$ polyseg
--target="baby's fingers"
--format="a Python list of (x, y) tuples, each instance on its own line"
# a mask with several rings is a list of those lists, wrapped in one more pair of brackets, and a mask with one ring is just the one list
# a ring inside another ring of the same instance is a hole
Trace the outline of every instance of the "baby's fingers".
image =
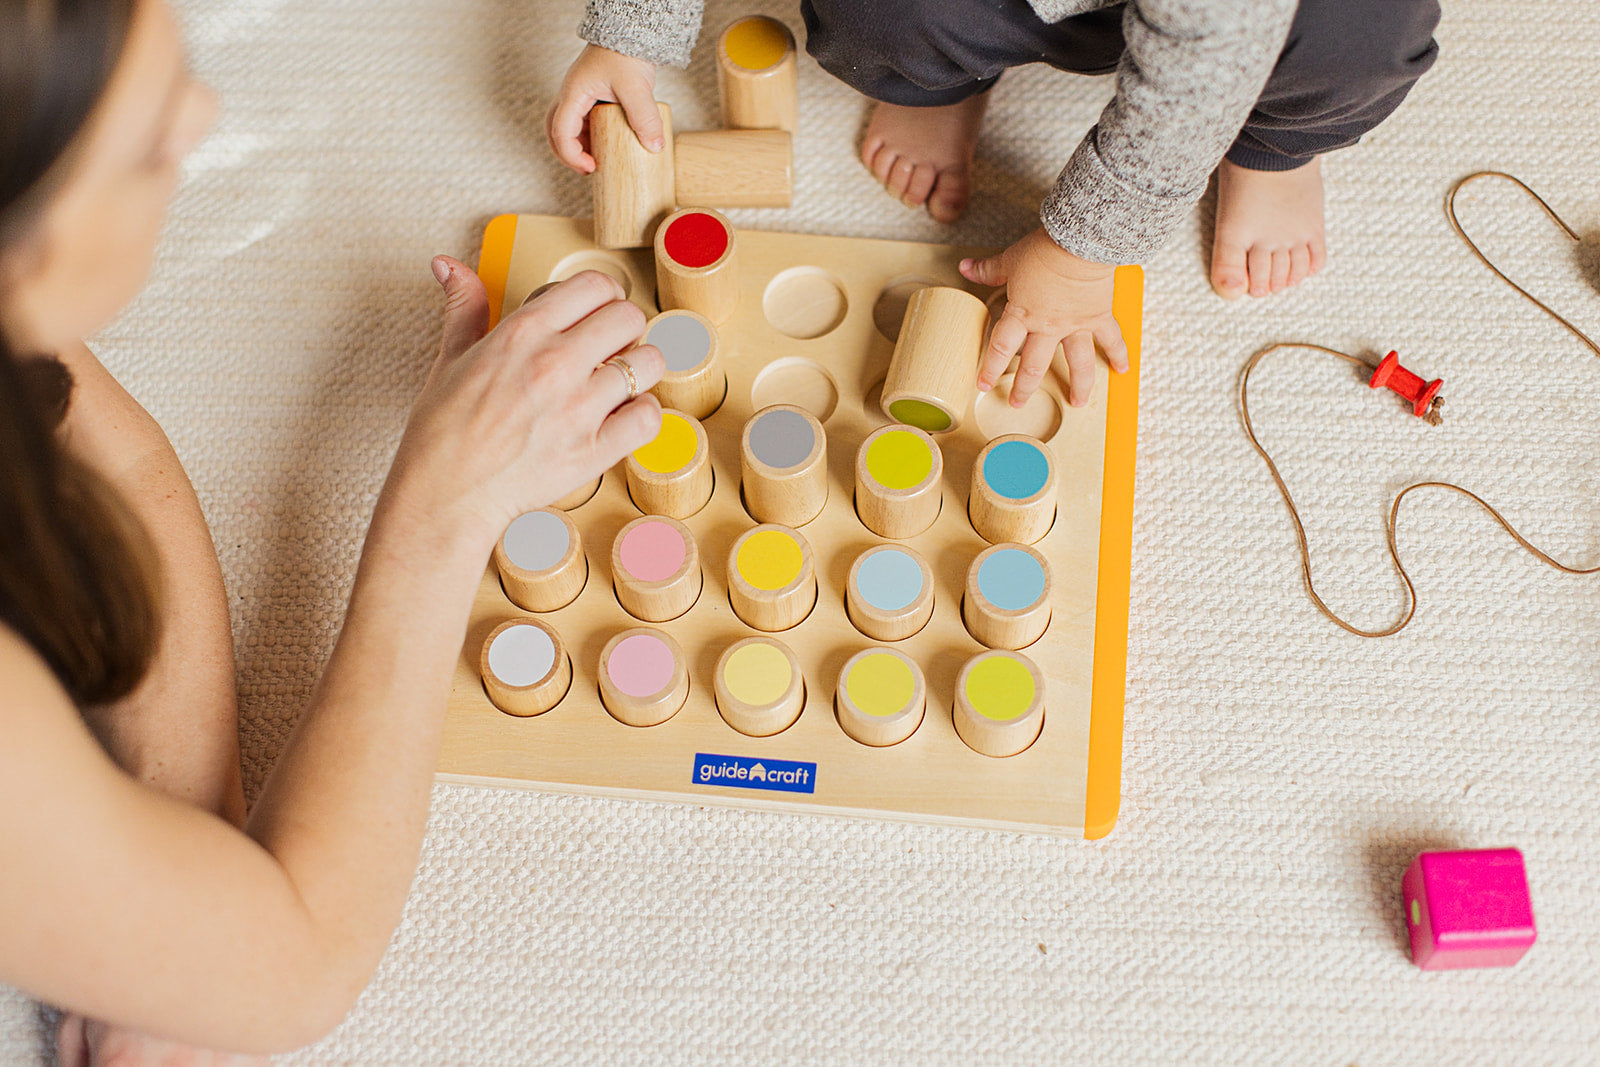
[(1128, 352), (1119, 325), (1114, 319), (1096, 328), (1095, 336), (1111, 367), (1116, 373), (1125, 373), (1129, 368)]
[(552, 107), (547, 118), (547, 138), (556, 157), (564, 164), (582, 174), (592, 173), (595, 168), (595, 160), (584, 148), (581, 139), (587, 114), (595, 101), (583, 95), (564, 91)]
[(1010, 390), (1009, 404), (1015, 408), (1023, 407), (1037, 390), (1052, 360), (1057, 343), (1056, 338), (1050, 333), (1030, 333), (1020, 349), (1020, 364)]
[(1009, 305), (991, 332), (989, 341), (980, 362), (977, 386), (980, 391), (988, 391), (1005, 372), (1011, 361), (1028, 337), (1028, 330), (1021, 318), (1011, 312)]
[(1095, 348), (1094, 337), (1088, 330), (1081, 330), (1067, 337), (1062, 341), (1069, 373), (1069, 402), (1071, 406), (1081, 407), (1087, 404), (1093, 387), (1095, 375)]
[(658, 106), (653, 96), (652, 86), (642, 80), (619, 84), (613, 87), (620, 105), (630, 125), (641, 144), (651, 152), (660, 152), (664, 147), (663, 127)]

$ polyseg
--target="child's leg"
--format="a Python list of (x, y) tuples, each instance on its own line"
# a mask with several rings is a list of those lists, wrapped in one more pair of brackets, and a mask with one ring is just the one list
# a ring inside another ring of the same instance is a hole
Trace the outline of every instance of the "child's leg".
[(1437, 0), (1302, 0), (1283, 52), (1256, 105), (1219, 170), (1219, 193), (1211, 273), (1212, 286), (1225, 297), (1274, 293), (1319, 269), (1325, 256), (1321, 176), (1317, 156), (1352, 144), (1391, 115), (1418, 79), (1431, 67), (1439, 51), (1431, 36), (1441, 14)]
[(824, 69), (878, 102), (863, 143), (862, 160), (895, 196), (911, 206), (925, 203), (939, 221), (954, 221), (966, 207), (972, 159), (988, 91), (1008, 67), (1039, 61), (1082, 74), (1113, 71), (1123, 49), (1120, 7), (1046, 25), (1023, 0), (840, 0), (803, 0), (802, 11), (808, 31), (807, 49)]

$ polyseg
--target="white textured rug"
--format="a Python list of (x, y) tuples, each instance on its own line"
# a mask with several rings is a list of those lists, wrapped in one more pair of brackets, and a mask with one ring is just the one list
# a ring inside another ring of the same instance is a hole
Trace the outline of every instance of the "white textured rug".
[[(1392, 616), (1400, 594), (1381, 551), (1387, 496), (1416, 477), (1464, 480), (1562, 559), (1595, 562), (1600, 549), (1600, 363), (1473, 262), (1444, 223), (1440, 199), (1455, 177), (1488, 165), (1521, 173), (1588, 235), (1600, 230), (1599, 17), (1591, 0), (1457, 0), (1447, 5), (1440, 62), (1390, 124), (1327, 162), (1332, 266), (1296, 293), (1225, 306), (1205, 286), (1200, 215), (1149, 268), (1122, 822), (1103, 843), (442, 787), (407, 917), (372, 986), (339, 1031), (286, 1063), (431, 1064), (674, 1062), (1488, 1064), (1594, 1063), (1600, 1043), (1600, 579), (1567, 578), (1534, 563), (1465, 501), (1433, 496), (1406, 505), (1400, 539), (1422, 591), (1419, 619), (1400, 637), (1369, 643), (1335, 630), (1306, 601), (1285, 510), (1238, 428), (1233, 392), (1243, 359), (1266, 342), (1307, 338), (1351, 351), (1399, 348), (1409, 367), (1446, 380), (1445, 427), (1427, 428), (1325, 357), (1293, 354), (1263, 366), (1254, 393), (1258, 423), (1300, 498), (1330, 602), (1368, 625)], [(193, 161), (149, 289), (98, 348), (167, 429), (192, 473), (217, 536), (235, 611), (247, 780), (259, 784), (330, 647), (371, 505), (438, 333), (430, 252), (474, 256), (482, 222), (503, 210), (587, 214), (587, 187), (548, 158), (539, 120), (576, 46), (577, 0), (184, 0), (196, 67), (222, 92), (226, 116)], [(1526, 852), (1541, 940), (1515, 970), (1424, 974), (1408, 962), (1398, 902), (1399, 875), (1420, 848), (1507, 846)], [(1007, 78), (991, 110), (977, 202), (955, 238), (998, 245), (1024, 232), (1039, 194), (1108, 96), (1110, 84), (1035, 69)], [(884, 198), (852, 157), (864, 106), (804, 59), (798, 195), (793, 211), (740, 213), (740, 225), (866, 236), (948, 240), (950, 232)], [(1571, 249), (1529, 204), (1487, 187), (1464, 212), (1492, 249), (1589, 328), (1600, 327), (1600, 294), (1582, 282)], [(0, 993), (0, 1062), (32, 1064), (45, 1054), (39, 1011), (19, 994)], [(710, 124), (716, 95), (708, 55), (660, 84), (685, 129)], [(711, 27), (751, 8), (712, 2)], [(755, 4), (799, 27), (795, 7)]]

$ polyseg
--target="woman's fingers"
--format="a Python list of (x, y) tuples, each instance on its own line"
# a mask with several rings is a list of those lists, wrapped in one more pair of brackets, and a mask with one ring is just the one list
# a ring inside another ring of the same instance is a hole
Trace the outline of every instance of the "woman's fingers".
[(646, 393), (620, 406), (604, 419), (595, 435), (595, 450), (603, 469), (609, 469), (630, 453), (653, 440), (661, 431), (661, 407), (654, 395)]
[(486, 289), (475, 272), (450, 256), (440, 255), (433, 258), (431, 266), (435, 277), (445, 292), (447, 299), (441, 345), (441, 357), (448, 359), (461, 355), (487, 333), (490, 309)]
[(579, 354), (585, 370), (592, 370), (605, 360), (636, 342), (642, 335), (647, 321), (643, 311), (627, 300), (617, 299), (595, 310), (564, 332), (568, 350)]
[(528, 300), (504, 320), (507, 326), (528, 320), (551, 332), (565, 332), (605, 305), (625, 299), (625, 294), (620, 284), (608, 275), (591, 270), (581, 272)]
[(591, 374), (592, 392), (602, 413), (611, 411), (634, 398), (645, 394), (659, 382), (665, 370), (664, 358), (654, 345), (641, 345), (610, 357), (598, 364)]

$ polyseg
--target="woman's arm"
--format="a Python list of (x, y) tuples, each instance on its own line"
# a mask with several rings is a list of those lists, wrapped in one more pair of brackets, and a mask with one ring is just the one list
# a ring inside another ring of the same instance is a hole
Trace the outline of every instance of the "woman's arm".
[[(624, 403), (624, 376), (599, 363), (638, 337), (644, 317), (605, 276), (587, 272), (531, 301), (479, 344), (488, 308), (482, 285), (459, 263), (435, 261), (451, 299), (443, 351), (414, 411), (369, 530), (346, 621), (325, 674), (254, 810), (245, 833), (129, 779), (107, 760), (40, 661), (13, 635), (0, 630), (0, 673), (8, 679), (0, 705), (0, 871), (0, 977), (70, 1010), (207, 1047), (273, 1052), (314, 1040), (338, 1022), (369, 978), (398, 920), (419, 851), (450, 678), (489, 549), (510, 519), (593, 478), (658, 432), (659, 408), (650, 396)], [(663, 370), (660, 354), (647, 345), (628, 352), (641, 386), (652, 386)]]
[(113, 704), (86, 709), (83, 715), (114, 760), (140, 782), (241, 825), (245, 814), (240, 770), (233, 642), (225, 590), (214, 543), (194, 491), (173, 448), (160, 427), (87, 348), (79, 346), (58, 356), (72, 373), (75, 385), (68, 413), (59, 431), (64, 447), (103, 478), (135, 514), (149, 534), (160, 563), (161, 640), (149, 672), (134, 693)]

